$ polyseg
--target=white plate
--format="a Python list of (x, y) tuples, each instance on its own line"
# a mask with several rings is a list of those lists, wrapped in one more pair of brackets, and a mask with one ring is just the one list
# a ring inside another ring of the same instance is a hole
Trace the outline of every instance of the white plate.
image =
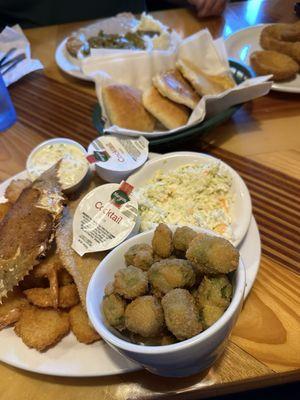
[(65, 45), (67, 41), (68, 38), (65, 38), (59, 45), (56, 50), (55, 55), (55, 60), (60, 69), (62, 70), (69, 75), (76, 78), (81, 79), (88, 81), (92, 81), (92, 78), (83, 74), (79, 66), (72, 62), (70, 58), (68, 57), (67, 52)]
[(188, 163), (208, 163), (215, 164), (216, 162), (220, 162), (225, 171), (229, 173), (232, 178), (232, 192), (236, 197), (235, 203), (232, 212), (232, 217), (233, 221), (232, 225), (234, 240), (231, 240), (236, 247), (241, 242), (247, 231), (250, 223), (252, 212), (252, 208), (250, 195), (246, 185), (240, 176), (228, 165), (222, 161), (214, 157), (205, 154), (193, 152), (175, 152), (157, 156), (149, 161), (135, 173), (128, 178), (127, 181), (137, 188), (143, 186), (152, 178), (156, 171), (160, 170), (167, 171), (172, 170)]
[[(249, 57), (252, 52), (259, 50), (263, 50), (259, 44), (261, 31), (265, 27), (270, 24), (261, 24), (254, 26), (248, 27), (234, 33), (227, 38), (225, 42), (227, 51), (229, 58), (232, 58), (249, 65)], [(300, 93), (300, 74), (297, 74), (295, 79), (287, 82), (277, 83), (272, 84), (272, 90), (285, 92), (296, 93)]]
[[(111, 349), (103, 342), (97, 342), (91, 345), (80, 344), (71, 333), (66, 337), (53, 348), (43, 353), (38, 352), (25, 346), (19, 337), (16, 336), (11, 327), (0, 332), (0, 361), (25, 370), (49, 375), (71, 377), (87, 377), (104, 376), (124, 373), (140, 369), (140, 367), (125, 358), (118, 353)], [(259, 232), (254, 217), (252, 216), (250, 225), (247, 233), (243, 241), (238, 246), (245, 265), (246, 273), (246, 285), (245, 298), (249, 293), (254, 282), (259, 268), (261, 252), (261, 248)], [(24, 171), (7, 180), (0, 185), (0, 202), (4, 200), (4, 192), (9, 183), (13, 179), (25, 179), (28, 174)]]

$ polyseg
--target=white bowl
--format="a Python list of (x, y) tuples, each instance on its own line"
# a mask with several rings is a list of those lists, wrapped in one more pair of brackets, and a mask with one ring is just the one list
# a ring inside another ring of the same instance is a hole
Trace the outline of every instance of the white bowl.
[[(80, 149), (85, 156), (87, 156), (87, 152), (85, 148), (79, 143), (71, 139), (65, 138), (54, 138), (45, 141), (41, 143), (32, 150), (27, 159), (26, 163), (26, 167), (29, 177), (30, 175), (29, 171), (29, 167), (31, 160), (31, 159), (36, 152), (45, 146), (50, 145), (48, 144), (63, 143), (70, 144)], [(81, 176), (76, 183), (63, 189), (64, 193), (69, 194), (74, 192), (78, 190), (85, 180), (90, 170), (88, 161), (86, 164), (86, 168), (82, 171), (82, 175)]]
[(236, 246), (241, 242), (247, 232), (251, 220), (252, 210), (251, 198), (246, 185), (238, 173), (228, 165), (222, 161), (206, 154), (193, 152), (175, 152), (157, 156), (146, 163), (135, 173), (129, 177), (127, 181), (135, 187), (139, 188), (143, 186), (152, 178), (156, 171), (161, 169), (165, 172), (173, 170), (185, 164), (197, 162), (198, 163), (214, 163), (219, 162), (223, 167), (232, 177), (232, 192), (235, 196), (235, 202), (232, 211), (232, 218), (233, 238), (232, 243)]
[[(227, 340), (242, 307), (245, 285), (245, 270), (241, 258), (237, 271), (232, 274), (233, 292), (233, 298), (228, 308), (218, 321), (201, 333), (187, 340), (174, 344), (162, 346), (146, 346), (134, 344), (126, 340), (122, 339), (122, 335), (106, 324), (102, 311), (102, 303), (105, 287), (108, 283), (113, 281), (115, 273), (121, 268), (125, 266), (124, 254), (133, 244), (144, 243), (151, 244), (154, 230), (144, 232), (125, 241), (106, 256), (94, 272), (89, 284), (86, 301), (89, 318), (96, 330), (109, 345), (120, 353), (142, 366), (154, 374), (171, 377), (187, 376), (195, 374), (211, 366), (222, 353), (226, 345)], [(199, 228), (200, 232), (208, 232)]]

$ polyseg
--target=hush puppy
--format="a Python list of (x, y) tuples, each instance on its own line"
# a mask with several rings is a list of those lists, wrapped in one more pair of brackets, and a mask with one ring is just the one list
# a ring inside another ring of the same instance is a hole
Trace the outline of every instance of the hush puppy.
[(114, 287), (114, 292), (122, 296), (127, 299), (133, 299), (136, 297), (144, 295), (148, 290), (148, 282), (147, 273), (142, 271), (142, 270), (133, 266), (129, 266), (121, 269), (115, 274)]
[(188, 290), (184, 289), (173, 289), (164, 296), (162, 300), (162, 305), (164, 312), (166, 324), (171, 333), (180, 340), (188, 339), (196, 335), (202, 331), (202, 325), (200, 321), (199, 314), (196, 305), (195, 300)]
[(148, 272), (149, 281), (155, 294), (159, 295), (161, 294), (163, 295), (175, 288), (192, 287), (195, 282), (195, 274), (193, 268), (189, 262), (185, 260), (179, 259), (165, 259), (160, 261), (153, 264)]
[(153, 263), (154, 262), (153, 257), (153, 251), (151, 246), (147, 244), (136, 244), (129, 248), (129, 250), (125, 253), (125, 257), (126, 265), (132, 265), (143, 270), (148, 270)]
[(163, 310), (158, 300), (154, 296), (146, 295), (138, 298), (132, 301), (127, 307), (125, 311), (125, 324), (126, 328), (130, 331), (138, 334), (144, 337), (153, 337), (158, 335), (162, 330), (164, 326), (164, 315)]
[(186, 253), (186, 258), (191, 262), (192, 262), (196, 270), (201, 273), (214, 275), (222, 273), (228, 273), (237, 269), (239, 261), (239, 252), (229, 241), (223, 238), (206, 235), (202, 237), (195, 237), (190, 244)]
[(103, 312), (109, 324), (113, 327), (121, 331), (125, 328), (125, 313), (126, 301), (123, 299), (118, 295), (114, 294), (110, 294), (109, 296), (105, 296), (103, 302)]
[(153, 252), (162, 258), (167, 258), (171, 255), (173, 250), (172, 236), (172, 232), (170, 229), (167, 225), (160, 223), (155, 230), (152, 241)]

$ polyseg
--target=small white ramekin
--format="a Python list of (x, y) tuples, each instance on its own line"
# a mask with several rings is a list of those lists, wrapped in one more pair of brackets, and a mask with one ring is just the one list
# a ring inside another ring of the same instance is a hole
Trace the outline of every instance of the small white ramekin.
[[(29, 167), (32, 158), (35, 153), (45, 146), (52, 144), (59, 143), (64, 143), (73, 145), (80, 149), (85, 156), (87, 156), (87, 152), (85, 148), (79, 143), (73, 140), (66, 138), (54, 138), (45, 141), (41, 143), (32, 150), (27, 159), (26, 164), (26, 168), (29, 176), (30, 178)], [(63, 189), (64, 193), (68, 194), (74, 192), (78, 190), (85, 180), (90, 170), (88, 161), (87, 163), (86, 161), (86, 166), (82, 171), (82, 173), (80, 177), (76, 183)]]

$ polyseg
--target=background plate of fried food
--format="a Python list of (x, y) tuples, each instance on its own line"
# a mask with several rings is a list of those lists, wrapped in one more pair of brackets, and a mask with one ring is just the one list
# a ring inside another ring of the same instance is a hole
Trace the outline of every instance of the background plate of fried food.
[(257, 75), (265, 75), (272, 74), (274, 82), (272, 86), (272, 90), (294, 93), (300, 93), (300, 76), (299, 72), (300, 56), (300, 22), (294, 23), (262, 24), (243, 29), (229, 36), (226, 40), (226, 46), (229, 57), (230, 57), (251, 66)]

